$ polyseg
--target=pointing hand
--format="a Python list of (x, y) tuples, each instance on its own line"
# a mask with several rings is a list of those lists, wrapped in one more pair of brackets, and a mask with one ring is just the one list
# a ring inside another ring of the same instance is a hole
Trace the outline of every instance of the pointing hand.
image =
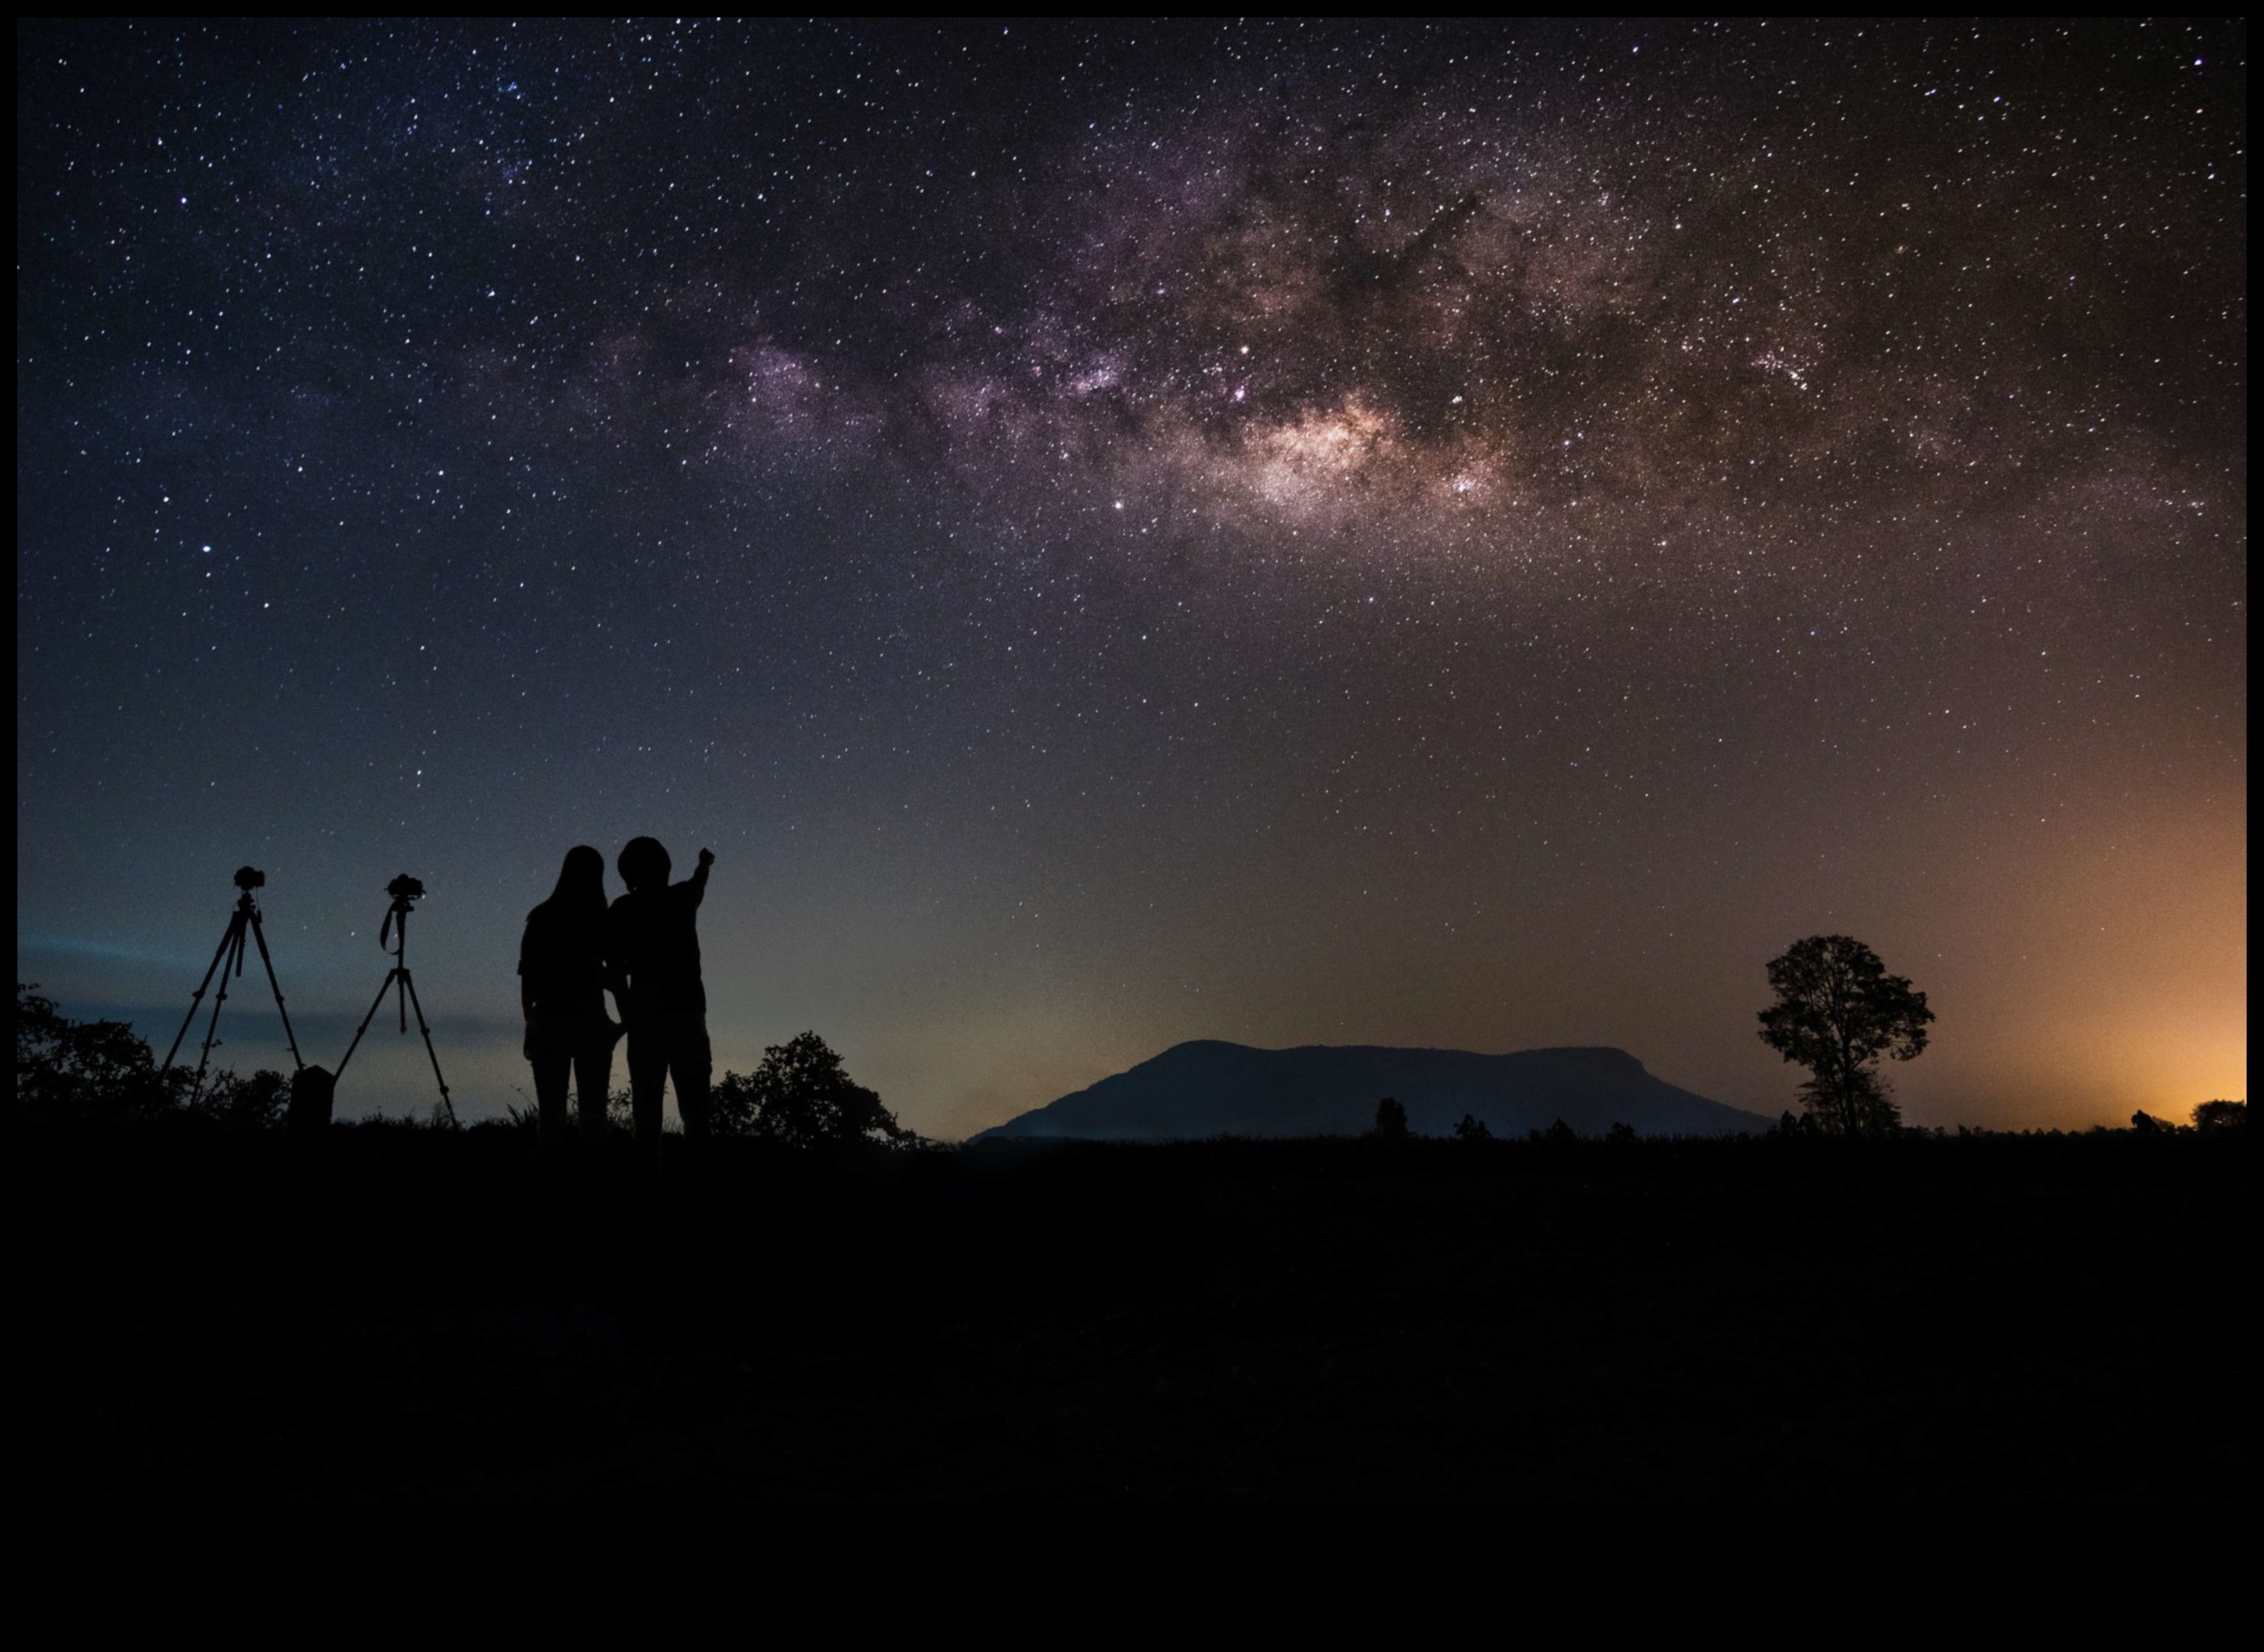
[(703, 848), (699, 853), (698, 860), (700, 867), (703, 870), (712, 866), (715, 862), (715, 857), (712, 850)]

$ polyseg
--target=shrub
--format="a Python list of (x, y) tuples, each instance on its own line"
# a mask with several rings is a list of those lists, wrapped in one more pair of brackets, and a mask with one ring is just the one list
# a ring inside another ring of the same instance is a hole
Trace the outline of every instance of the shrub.
[(1395, 1098), (1386, 1096), (1378, 1103), (1372, 1134), (1377, 1140), (1389, 1143), (1401, 1143), (1409, 1139), (1410, 1131), (1406, 1112), (1403, 1104)]
[(196, 1116), (229, 1131), (260, 1131), (281, 1128), (290, 1103), (291, 1081), (279, 1072), (263, 1068), (243, 1079), (228, 1070), (211, 1075), (189, 1110)]
[(127, 1123), (170, 1115), (178, 1110), (185, 1081), (183, 1071), (160, 1072), (147, 1044), (125, 1022), (103, 1021), (79, 1022), (60, 1015), (54, 1001), (38, 994), (35, 984), (18, 983), (16, 1015), (16, 1110), (19, 1120)]

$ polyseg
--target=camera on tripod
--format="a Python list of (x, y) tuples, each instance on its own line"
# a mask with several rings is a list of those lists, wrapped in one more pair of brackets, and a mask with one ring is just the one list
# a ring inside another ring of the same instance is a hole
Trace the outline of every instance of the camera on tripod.
[(267, 883), (263, 870), (248, 865), (237, 868), (233, 881), (240, 893), (228, 926), (160, 1071), (171, 1073), (183, 1041), (216, 976), (219, 982), (190, 1095), (192, 1099), (201, 1093), (213, 1049), (218, 1044), (217, 1025), (231, 978), (241, 977), (248, 948), (256, 945), (272, 992), (294, 1065), (289, 1124), (294, 1132), (329, 1124), (337, 1084), (388, 991), (397, 995), (401, 1030), (405, 1034), (412, 1006), (439, 1092), (441, 1110), (451, 1127), (456, 1123), (453, 1103), (433, 1047), (432, 1033), (405, 959), (406, 920), (426, 891), (421, 880), (403, 872), (385, 886), (391, 901), (380, 932), (380, 944), (391, 951), (391, 968), (335, 1072), (307, 1065), (301, 1055), (265, 937), (263, 918), (252, 893)]
[(453, 1103), (432, 1044), (432, 1034), (405, 958), (407, 918), (413, 912), (413, 903), (426, 894), (422, 881), (404, 872), (396, 876), (385, 886), (391, 900), (378, 937), (381, 948), (390, 945), (393, 964), (332, 1078), (341, 1077), (388, 990), (396, 993), (400, 1031), (407, 1032), (409, 1009), (414, 1006), (418, 1025), (441, 1097), (441, 1109), (451, 1128), (456, 1124)]
[(220, 981), (189, 1095), (192, 1100), (201, 1094), (212, 1050), (220, 1043), (217, 1037), (218, 1019), (228, 995), (229, 980), (243, 975), (248, 945), (255, 943), (270, 984), (296, 1073), (306, 1071), (264, 934), (264, 921), (252, 893), (267, 882), (263, 870), (246, 865), (236, 870), (233, 880), (240, 893), (216, 952), (192, 998), (190, 1008), (160, 1069), (170, 1074), (181, 1045), (215, 976)]

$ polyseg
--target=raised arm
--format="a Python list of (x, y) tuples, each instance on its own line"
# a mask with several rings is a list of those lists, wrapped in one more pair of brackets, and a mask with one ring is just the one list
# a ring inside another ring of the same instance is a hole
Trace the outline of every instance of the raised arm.
[(712, 851), (704, 848), (699, 853), (697, 868), (693, 875), (687, 882), (690, 903), (696, 908), (701, 904), (708, 884), (710, 871), (715, 858)]

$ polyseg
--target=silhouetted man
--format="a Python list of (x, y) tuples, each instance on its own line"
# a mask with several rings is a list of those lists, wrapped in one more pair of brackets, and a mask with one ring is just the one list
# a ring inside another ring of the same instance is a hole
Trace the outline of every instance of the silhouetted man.
[(671, 885), (671, 858), (657, 840), (640, 836), (623, 848), (616, 865), (628, 891), (610, 908), (609, 957), (628, 976), (628, 1054), (636, 1140), (647, 1152), (657, 1152), (661, 1133), (664, 1084), (671, 1075), (687, 1139), (704, 1138), (708, 1128), (711, 1058), (696, 921), (715, 856), (703, 848), (693, 878)]

